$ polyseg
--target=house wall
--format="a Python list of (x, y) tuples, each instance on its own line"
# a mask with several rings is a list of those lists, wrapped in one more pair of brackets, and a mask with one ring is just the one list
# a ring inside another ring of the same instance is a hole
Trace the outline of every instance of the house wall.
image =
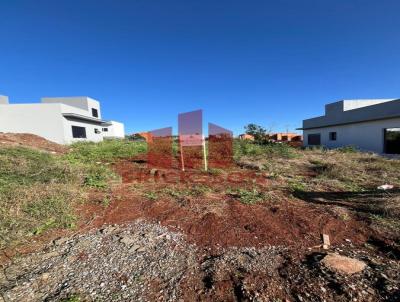
[[(378, 153), (384, 153), (384, 128), (400, 128), (400, 118), (394, 118), (392, 119), (374, 121), (352, 124), (306, 130), (303, 131), (304, 137), (304, 146), (308, 146), (308, 134), (321, 134), (321, 145), (331, 148), (336, 148), (346, 146), (354, 146), (364, 151), (370, 151)], [(337, 132), (337, 141), (329, 141), (329, 132)]]
[[(83, 110), (81, 114), (92, 117), (92, 113), (91, 108), (97, 109), (98, 113), (98, 118), (101, 119), (101, 116), (100, 103), (97, 101), (88, 97), (46, 97), (41, 99), (42, 104), (43, 103), (60, 103), (76, 108)], [(65, 112), (68, 113), (70, 112)]]
[[(64, 130), (64, 136), (66, 144), (69, 144), (80, 141), (89, 141), (98, 142), (103, 140), (102, 127), (100, 123), (85, 121), (78, 119), (70, 117), (62, 117)], [(91, 118), (91, 111), (90, 113), (86, 110), (77, 107), (73, 107), (70, 105), (61, 104), (62, 113), (73, 113), (81, 115), (90, 116)], [(73, 138), (72, 133), (72, 126), (86, 127), (86, 139), (78, 138)], [(95, 129), (99, 129), (100, 133), (95, 134)]]
[(400, 99), (392, 99), (390, 100), (366, 100), (365, 102), (359, 101), (344, 100), (335, 103), (327, 104), (325, 108), (325, 115), (309, 119), (303, 120), (303, 128), (316, 128), (328, 125), (335, 125), (349, 123), (361, 123), (365, 121), (381, 120), (388, 118), (396, 118), (400, 116)]
[(64, 129), (61, 111), (61, 104), (8, 104), (6, 105), (0, 105), (0, 132), (23, 133), (28, 133), (41, 136), (51, 141), (61, 144), (65, 144), (66, 142), (64, 138)]
[(110, 121), (111, 125), (106, 128), (108, 128), (108, 132), (103, 132), (103, 136), (107, 138), (125, 138), (125, 133), (124, 124), (114, 121)]
[[(33, 104), (7, 104), (5, 96), (0, 103), (0, 132), (23, 133), (29, 133), (41, 136), (51, 141), (61, 144), (69, 144), (79, 141), (90, 141), (99, 142), (103, 140), (104, 133), (102, 131), (100, 105), (98, 101), (85, 97), (61, 98), (43, 98), (41, 103)], [(71, 117), (64, 117), (63, 114), (68, 113), (72, 113), (88, 117), (92, 117), (91, 108), (97, 109), (99, 114), (98, 121), (89, 121)], [(124, 127), (123, 123), (113, 122), (109, 134), (113, 137), (125, 137)], [(73, 138), (72, 131), (72, 126), (86, 127), (86, 139)], [(99, 133), (95, 133), (95, 129), (99, 129)]]
[[(102, 126), (97, 123), (90, 122), (88, 121), (84, 121), (72, 118), (67, 118), (63, 117), (63, 128), (64, 132), (65, 144), (70, 144), (75, 142), (84, 141), (89, 141), (98, 142), (103, 141)], [(82, 138), (73, 138), (72, 133), (72, 126), (76, 126), (83, 127), (86, 129), (86, 139)], [(99, 133), (95, 133), (95, 129), (99, 129)]]

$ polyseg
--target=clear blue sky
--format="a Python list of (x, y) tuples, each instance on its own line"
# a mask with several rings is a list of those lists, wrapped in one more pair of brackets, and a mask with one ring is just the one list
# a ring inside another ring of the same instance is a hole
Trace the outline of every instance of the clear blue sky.
[(302, 119), (322, 114), (325, 103), (345, 98), (400, 98), (400, 1), (373, 0), (294, 0), (290, 1), (174, 0), (87, 1), (83, 0), (30, 1), (0, 0), (0, 93), (10, 96), (10, 102), (38, 102), (41, 96), (90, 96), (102, 102), (103, 118), (124, 121), (128, 132), (147, 130), (176, 125), (177, 113), (203, 108), (205, 120), (229, 128), (238, 134), (246, 123), (255, 122), (277, 131), (299, 127)]

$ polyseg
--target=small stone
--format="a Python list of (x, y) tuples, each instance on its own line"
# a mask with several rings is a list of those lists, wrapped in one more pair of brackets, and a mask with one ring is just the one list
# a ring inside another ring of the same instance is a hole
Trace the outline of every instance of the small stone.
[(359, 260), (339, 255), (340, 254), (333, 253), (329, 253), (321, 262), (327, 267), (330, 269), (339, 273), (347, 274), (349, 275), (354, 274), (360, 272), (366, 267), (365, 263)]
[(129, 246), (135, 243), (135, 240), (133, 238), (126, 236), (125, 236), (121, 238), (120, 241), (122, 243), (126, 245), (127, 246)]
[(61, 245), (67, 242), (68, 240), (69, 239), (65, 237), (61, 237), (56, 239), (53, 241), (53, 244), (59, 246), (57, 245)]
[(41, 277), (41, 279), (45, 281), (45, 280), (49, 279), (50, 275), (49, 273), (43, 273)]
[(326, 293), (326, 289), (325, 288), (321, 286), (321, 288), (322, 292)]
[(107, 227), (100, 230), (101, 235), (102, 234), (106, 234), (105, 235), (112, 233), (115, 229), (116, 231), (116, 227), (115, 227), (109, 226), (111, 227)]
[(128, 250), (131, 252), (135, 252), (140, 249), (140, 246), (138, 245), (134, 245)]
[(383, 273), (379, 274), (385, 279), (388, 280), (389, 279), (387, 275)]

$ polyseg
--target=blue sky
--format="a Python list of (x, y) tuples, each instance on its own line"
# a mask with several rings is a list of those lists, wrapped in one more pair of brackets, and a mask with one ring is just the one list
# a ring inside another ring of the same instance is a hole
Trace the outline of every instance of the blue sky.
[(32, 1), (0, 0), (0, 94), (9, 95), (11, 103), (38, 102), (41, 96), (90, 96), (102, 102), (103, 118), (124, 121), (128, 133), (171, 126), (176, 127), (177, 113), (203, 108), (205, 122), (212, 122), (240, 133), (245, 124), (253, 122), (278, 131), (300, 127), (302, 119), (322, 114), (325, 103), (346, 98), (400, 98), (400, 1), (373, 0), (290, 0), (261, 1), (171, 0), (90, 1), (82, 0)]

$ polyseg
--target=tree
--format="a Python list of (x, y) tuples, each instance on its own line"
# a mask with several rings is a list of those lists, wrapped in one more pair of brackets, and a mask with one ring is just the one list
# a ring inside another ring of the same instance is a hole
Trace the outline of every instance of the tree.
[(253, 136), (255, 141), (258, 142), (262, 142), (266, 140), (266, 136), (267, 132), (266, 129), (261, 126), (252, 123), (250, 124), (249, 124), (244, 127), (245, 129), (246, 134), (252, 135)]

